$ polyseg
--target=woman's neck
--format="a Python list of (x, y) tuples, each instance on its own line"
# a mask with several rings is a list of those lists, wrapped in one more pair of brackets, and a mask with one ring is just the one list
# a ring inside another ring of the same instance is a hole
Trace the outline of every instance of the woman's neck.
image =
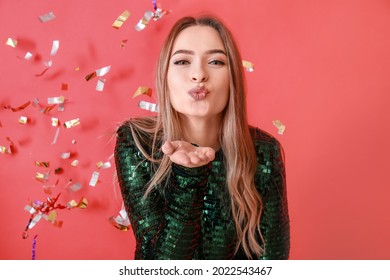
[(181, 126), (183, 130), (183, 140), (191, 143), (196, 144), (202, 147), (210, 147), (216, 150), (220, 148), (219, 136), (222, 118), (220, 117), (216, 118), (216, 117), (208, 119), (202, 118), (189, 118), (185, 116), (180, 117)]

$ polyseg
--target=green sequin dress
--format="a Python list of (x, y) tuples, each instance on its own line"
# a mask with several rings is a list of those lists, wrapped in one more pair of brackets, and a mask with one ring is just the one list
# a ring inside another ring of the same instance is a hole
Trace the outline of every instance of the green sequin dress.
[[(236, 237), (235, 224), (232, 217), (230, 200), (226, 185), (224, 158), (222, 151), (218, 150), (214, 161), (204, 166), (193, 168), (187, 168), (172, 163), (172, 171), (167, 183), (154, 189), (144, 200), (143, 196), (153, 170), (152, 163), (145, 158), (135, 144), (129, 125), (125, 123), (118, 128), (115, 152), (116, 169), (123, 199), (134, 233), (136, 241), (135, 259), (213, 259), (217, 260), (228, 259), (248, 259), (240, 248), (235, 254)], [(282, 148), (276, 139), (260, 129), (251, 128), (258, 160), (255, 182), (257, 188), (262, 198), (264, 206), (260, 224), (264, 242), (265, 252), (260, 256), (252, 257), (258, 259), (288, 259), (290, 247), (290, 227), (287, 203), (286, 182)]]

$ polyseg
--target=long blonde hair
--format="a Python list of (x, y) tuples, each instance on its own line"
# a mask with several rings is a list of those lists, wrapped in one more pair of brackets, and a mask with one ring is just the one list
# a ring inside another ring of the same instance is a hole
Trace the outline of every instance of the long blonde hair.
[[(246, 105), (246, 93), (244, 75), (240, 52), (231, 33), (219, 19), (210, 16), (196, 17), (185, 17), (177, 21), (171, 30), (160, 52), (156, 73), (156, 89), (158, 97), (159, 112), (156, 118), (147, 117), (134, 119), (131, 123), (131, 129), (137, 145), (147, 159), (153, 162), (158, 162), (157, 169), (146, 191), (145, 196), (170, 175), (171, 163), (168, 156), (164, 155), (158, 159), (153, 156), (160, 148), (161, 143), (167, 140), (179, 140), (183, 137), (178, 114), (171, 105), (167, 82), (167, 76), (169, 61), (174, 43), (179, 33), (189, 27), (196, 25), (213, 27), (219, 34), (227, 51), (230, 80), (230, 89), (228, 102), (224, 112), (220, 133), (220, 145), (226, 159), (226, 182), (230, 196), (232, 211), (238, 237), (236, 251), (241, 247), (249, 259), (254, 255), (259, 256), (264, 250), (261, 245), (262, 236), (260, 230), (260, 220), (262, 209), (262, 201), (254, 183), (254, 178), (256, 170), (256, 155), (247, 120)], [(143, 137), (145, 132), (154, 134), (152, 143)], [(141, 147), (152, 144), (151, 154)]]

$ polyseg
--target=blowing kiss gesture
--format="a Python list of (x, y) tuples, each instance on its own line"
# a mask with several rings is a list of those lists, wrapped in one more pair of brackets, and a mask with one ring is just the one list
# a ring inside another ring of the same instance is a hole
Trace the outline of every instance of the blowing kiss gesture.
[(205, 165), (211, 161), (215, 159), (215, 150), (209, 147), (198, 147), (191, 144), (185, 141), (167, 141), (163, 144), (162, 149), (163, 153), (170, 157), (171, 161), (179, 165), (191, 168), (198, 167)]

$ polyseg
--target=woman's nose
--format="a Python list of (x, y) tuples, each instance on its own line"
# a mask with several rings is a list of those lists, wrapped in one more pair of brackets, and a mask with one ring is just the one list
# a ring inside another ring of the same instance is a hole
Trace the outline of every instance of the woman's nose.
[(192, 71), (191, 76), (191, 80), (194, 82), (203, 82), (207, 80), (208, 78), (208, 77), (207, 73), (202, 65), (194, 65)]

